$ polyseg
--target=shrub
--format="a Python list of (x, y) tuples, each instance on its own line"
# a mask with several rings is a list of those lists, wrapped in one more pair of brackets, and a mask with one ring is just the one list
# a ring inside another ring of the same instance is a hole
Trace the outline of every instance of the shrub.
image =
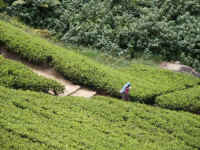
[(0, 0), (0, 11), (8, 6), (7, 5), (3, 0)]
[(179, 91), (175, 91), (175, 92), (163, 95), (156, 98), (156, 104), (161, 107), (166, 108), (177, 110), (184, 110), (196, 113), (200, 113), (200, 86), (198, 86), (196, 87), (187, 89)]
[(92, 60), (87, 57), (74, 52), (72, 50), (63, 48), (50, 43), (47, 41), (37, 37), (24, 32), (21, 30), (10, 25), (10, 24), (0, 21), (0, 42), (6, 46), (9, 50), (17, 54), (21, 57), (30, 61), (37, 64), (46, 63), (50, 66), (54, 68), (60, 73), (67, 79), (81, 85), (86, 86), (100, 93), (107, 94), (118, 97), (121, 96), (119, 92), (122, 87), (127, 81), (131, 81), (133, 89), (130, 92), (132, 100), (139, 100), (139, 101), (152, 104), (156, 96), (169, 92), (177, 90), (184, 89), (187, 87), (191, 87), (198, 84), (200, 81), (199, 79), (189, 75), (182, 75), (179, 73), (174, 73), (169, 71), (165, 71), (157, 69), (152, 69), (151, 67), (136, 65), (130, 68), (126, 68), (121, 70), (117, 70), (113, 68), (100, 64)]
[[(1, 22), (0, 29), (1, 34), (0, 35), (0, 39), (1, 43), (5, 45), (9, 50), (17, 54), (21, 57), (27, 60), (36, 64), (44, 64), (46, 63), (55, 68), (59, 72), (69, 79), (75, 82), (95, 89), (98, 91), (102, 91), (108, 93), (112, 95), (119, 95), (119, 91), (121, 87), (126, 81), (123, 82), (123, 75), (119, 72), (112, 69), (99, 64), (91, 60), (86, 57), (82, 56), (71, 51), (52, 44), (42, 39), (26, 33), (4, 22)], [(5, 26), (9, 27), (6, 30)]]
[[(138, 64), (134, 64), (128, 67), (122, 68), (118, 71), (128, 74), (131, 78), (132, 85), (135, 92), (141, 88), (139, 87), (143, 87), (142, 90), (143, 93), (154, 93), (154, 96), (158, 96), (166, 93), (175, 91), (187, 88), (192, 87), (200, 83), (200, 79), (192, 76), (192, 75), (180, 73), (176, 73), (166, 70), (146, 65)], [(146, 103), (148, 103), (149, 99), (147, 99)], [(155, 103), (154, 101), (150, 101), (151, 103)]]
[(10, 5), (15, 1), (17, 0), (2, 0), (4, 1)]
[(29, 68), (24, 65), (17, 62), (11, 61), (6, 59), (1, 56), (0, 57), (0, 85), (3, 86), (18, 89), (30, 90), (47, 92), (50, 90), (54, 90), (58, 92), (58, 93), (63, 91), (64, 89), (64, 87), (55, 81), (47, 79), (43, 77), (41, 77), (32, 72)]
[(149, 106), (142, 104), (121, 102), (111, 98), (105, 97), (96, 97), (89, 100), (83, 98), (69, 97), (55, 97), (44, 94), (27, 91), (25, 92), (18, 90), (12, 90), (0, 87), (0, 130), (1, 148), (5, 150), (9, 150), (10, 148), (24, 150), (28, 148), (34, 149), (49, 150), (65, 150), (66, 148), (75, 150), (82, 149), (94, 149), (99, 150), (116, 149), (120, 150), (124, 149), (129, 150), (135, 148), (138, 150), (151, 150), (155, 149), (178, 150), (198, 150), (200, 147), (199, 141), (200, 141), (199, 116), (184, 112), (179, 112), (171, 111)]
[[(149, 51), (153, 54), (161, 54), (166, 60), (175, 60), (177, 59), (188, 65), (192, 66), (199, 70), (200, 58), (200, 50), (199, 37), (200, 31), (199, 8), (200, 4), (199, 0), (167, 0), (120, 0), (104, 1), (86, 0), (88, 1), (78, 0), (74, 1), (62, 0), (57, 7), (52, 0), (45, 0), (41, 1), (37, 0), (29, 0), (21, 4), (15, 5), (14, 4), (8, 7), (8, 12), (13, 15), (13, 14), (18, 16), (31, 25), (43, 28), (47, 28), (53, 31), (59, 35), (60, 39), (67, 43), (71, 43), (79, 45), (90, 46), (111, 52), (116, 55), (129, 55), (130, 53), (133, 58), (136, 51), (144, 52)], [(186, 58), (180, 58), (180, 54), (184, 54)], [(191, 62), (186, 61), (188, 57), (192, 58)], [(40, 7), (45, 4), (48, 7)]]

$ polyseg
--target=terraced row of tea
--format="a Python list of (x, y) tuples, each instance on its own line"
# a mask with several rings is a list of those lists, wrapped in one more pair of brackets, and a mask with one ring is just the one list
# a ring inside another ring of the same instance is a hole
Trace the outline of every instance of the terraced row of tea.
[(58, 92), (62, 92), (64, 89), (64, 87), (60, 84), (55, 81), (47, 79), (43, 77), (39, 76), (31, 71), (28, 67), (24, 65), (17, 62), (6, 59), (1, 56), (0, 57), (0, 86), (3, 86), (11, 88), (20, 89), (30, 90), (47, 92), (50, 90)]
[(0, 87), (0, 130), (2, 134), (0, 134), (0, 147), (5, 150), (14, 149), (26, 150), (28, 148), (32, 149), (47, 150), (84, 149), (93, 149), (102, 150), (107, 149), (120, 150), (124, 149), (131, 150), (134, 148), (138, 150), (151, 150), (155, 149), (170, 150), (198, 150), (200, 147), (200, 125), (199, 127), (200, 117), (186, 112), (177, 112), (149, 106), (137, 103), (129, 103), (106, 97), (95, 97), (90, 100), (82, 98), (70, 97), (56, 97), (40, 93), (27, 91), (13, 90), (2, 87)]
[[(107, 94), (118, 97), (120, 96), (119, 92), (121, 88), (127, 81), (131, 82), (133, 88), (130, 93), (132, 101), (139, 101), (151, 104), (158, 103), (155, 101), (156, 97), (164, 94), (197, 86), (200, 82), (200, 79), (194, 77), (189, 75), (177, 73), (172, 72), (141, 65), (134, 65), (128, 68), (118, 70), (98, 63), (86, 57), (72, 51), (55, 45), (45, 40), (27, 33), (5, 22), (0, 21), (0, 41), (1, 45), (5, 46), (8, 50), (16, 54), (22, 58), (36, 64), (47, 64), (52, 67), (60, 73), (67, 79), (79, 84), (90, 88), (97, 91), (99, 93)], [(164, 107), (166, 105), (160, 105)], [(177, 109), (182, 109), (181, 107)]]

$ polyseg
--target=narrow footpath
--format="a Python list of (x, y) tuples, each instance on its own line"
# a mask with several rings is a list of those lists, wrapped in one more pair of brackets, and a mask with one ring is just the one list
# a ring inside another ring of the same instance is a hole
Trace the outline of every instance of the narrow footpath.
[[(21, 60), (18, 56), (3, 49), (0, 49), (0, 51), (1, 55), (8, 59), (9, 59), (22, 63), (27, 66), (34, 72), (40, 76), (42, 76), (46, 78), (54, 80), (58, 82), (63, 85), (64, 85), (65, 88), (64, 93), (57, 95), (60, 96), (77, 96), (89, 98), (97, 94), (95, 93), (97, 92), (81, 87), (80, 85), (76, 85), (71, 82), (67, 80), (61, 75), (58, 73), (53, 69), (49, 67), (43, 66), (37, 66), (27, 62), (28, 61)], [(49, 93), (53, 94), (50, 90)]]
[(182, 72), (192, 74), (192, 75), (200, 78), (200, 72), (197, 72), (196, 70), (189, 66), (181, 64), (181, 63), (177, 61), (177, 62), (172, 63), (170, 62), (162, 62), (160, 65), (161, 68), (170, 70), (176, 72)]

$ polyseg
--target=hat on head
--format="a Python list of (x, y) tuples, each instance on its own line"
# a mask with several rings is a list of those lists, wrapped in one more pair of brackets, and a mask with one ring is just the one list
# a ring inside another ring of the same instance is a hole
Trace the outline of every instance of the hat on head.
[(127, 82), (120, 91), (120, 93), (123, 93), (124, 92), (126, 88), (131, 86), (130, 82)]

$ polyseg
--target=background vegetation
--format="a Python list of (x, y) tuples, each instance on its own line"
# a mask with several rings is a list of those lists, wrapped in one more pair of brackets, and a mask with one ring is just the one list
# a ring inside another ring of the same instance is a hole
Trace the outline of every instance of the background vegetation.
[(19, 16), (23, 21), (33, 26), (48, 29), (60, 39), (66, 43), (70, 43), (78, 45), (91, 46), (100, 50), (116, 55), (130, 55), (133, 59), (137, 52), (141, 52), (148, 57), (152, 55), (159, 55), (168, 60), (178, 60), (199, 70), (200, 66), (200, 36), (200, 14), (199, 10), (200, 4), (199, 0), (166, 0), (106, 0), (102, 1), (92, 0), (25, 0), (4, 0), (10, 4), (6, 10), (11, 15)]

